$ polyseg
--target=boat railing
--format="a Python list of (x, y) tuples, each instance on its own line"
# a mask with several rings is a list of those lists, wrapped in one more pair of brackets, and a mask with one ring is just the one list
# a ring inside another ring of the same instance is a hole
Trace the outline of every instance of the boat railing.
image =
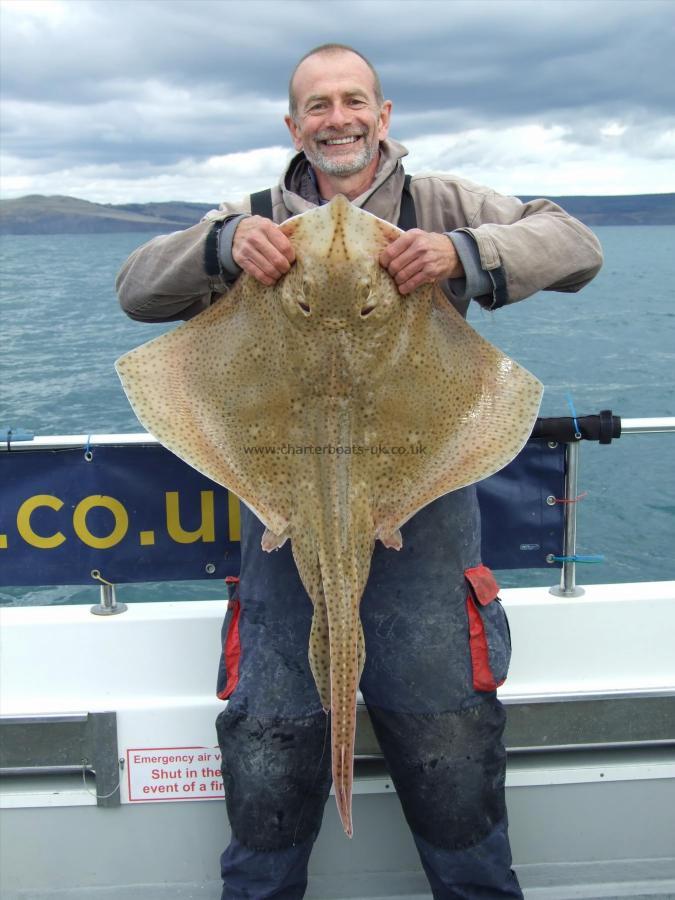
[[(552, 588), (551, 592), (559, 596), (568, 597), (580, 596), (584, 592), (576, 583), (576, 563), (577, 503), (571, 501), (578, 496), (578, 479), (580, 456), (580, 439), (568, 442), (566, 449), (566, 469), (565, 494), (564, 523), (563, 548), (563, 562), (559, 587)], [(675, 417), (653, 417), (651, 418), (622, 418), (620, 425), (620, 436), (659, 433), (675, 433)]]

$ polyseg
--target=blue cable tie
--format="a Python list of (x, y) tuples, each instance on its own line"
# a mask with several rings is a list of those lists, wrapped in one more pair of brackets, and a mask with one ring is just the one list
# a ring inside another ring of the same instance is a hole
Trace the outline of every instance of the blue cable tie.
[(578, 421), (576, 412), (571, 394), (567, 392), (566, 399), (571, 412), (574, 424), (575, 430), (575, 438), (580, 439), (582, 437)]
[(585, 564), (594, 564), (601, 563), (605, 561), (604, 555), (576, 555), (572, 556), (552, 556), (553, 560), (557, 562), (571, 562)]

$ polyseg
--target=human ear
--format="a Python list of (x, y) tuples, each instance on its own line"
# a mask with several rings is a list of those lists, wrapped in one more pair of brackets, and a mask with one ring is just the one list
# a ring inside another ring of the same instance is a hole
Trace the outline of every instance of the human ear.
[(378, 140), (383, 141), (387, 136), (391, 117), (392, 107), (392, 102), (387, 100), (383, 102), (378, 118)]
[(303, 149), (303, 142), (300, 133), (300, 129), (293, 118), (289, 115), (285, 115), (284, 120), (286, 125), (289, 130), (295, 149), (299, 151)]

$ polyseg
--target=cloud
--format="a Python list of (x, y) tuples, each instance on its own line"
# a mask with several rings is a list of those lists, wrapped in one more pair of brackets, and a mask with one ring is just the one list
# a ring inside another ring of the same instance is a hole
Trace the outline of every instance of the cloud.
[[(32, 189), (53, 193), (83, 187), (89, 199), (217, 199), (263, 177), (259, 161), (264, 158), (266, 184), (279, 176), (271, 171), (281, 149), (290, 146), (283, 121), (288, 73), (308, 48), (331, 39), (356, 45), (378, 65), (386, 94), (394, 99), (394, 135), (414, 148), (411, 165), (418, 159), (483, 180), (519, 183), (525, 193), (601, 192), (675, 189), (673, 158), (672, 53), (670, 46), (675, 7), (671, 2), (620, 3), (613, 0), (479, 0), (452, 2), (377, 0), (286, 0), (250, 0), (245, 4), (207, 0), (108, 0), (4, 0), (2, 7), (3, 172), (5, 196)], [(224, 160), (239, 159), (252, 152), (238, 175)], [(214, 164), (222, 181), (206, 183)], [(200, 193), (157, 195), (163, 189)]]
[(26, 171), (23, 161), (8, 157), (3, 167), (7, 196), (20, 196), (31, 193), (56, 193), (84, 198), (101, 203), (118, 203), (160, 201), (175, 199), (218, 204), (227, 197), (237, 199), (275, 183), (291, 154), (287, 147), (276, 146), (244, 152), (208, 157), (204, 159), (185, 158), (162, 167), (149, 164), (131, 166), (118, 163), (74, 166), (44, 173), (34, 164), (32, 170)]
[(136, 84), (125, 82), (118, 85), (116, 95), (100, 97), (87, 104), (72, 104), (63, 99), (48, 102), (42, 101), (7, 100), (4, 105), (5, 146), (17, 155), (27, 158), (40, 158), (52, 165), (61, 165), (65, 161), (88, 163), (125, 160), (131, 163), (151, 161), (164, 166), (188, 155), (204, 156), (258, 147), (261, 135), (258, 121), (277, 122), (276, 127), (268, 126), (269, 136), (277, 142), (285, 140), (286, 131), (283, 122), (285, 104), (241, 93), (237, 98), (219, 93), (199, 93), (191, 89), (150, 81)]
[(561, 126), (522, 125), (502, 128), (497, 136), (492, 130), (478, 129), (447, 136), (433, 135), (409, 141), (411, 171), (449, 171), (479, 183), (484, 183), (503, 193), (520, 195), (536, 193), (549, 196), (594, 194), (657, 193), (668, 189), (664, 185), (673, 185), (672, 160), (675, 150), (671, 142), (671, 157), (656, 158), (650, 147), (626, 149), (632, 142), (624, 140), (626, 132), (602, 135), (602, 126), (597, 126), (599, 141), (592, 144), (578, 142), (572, 133)]

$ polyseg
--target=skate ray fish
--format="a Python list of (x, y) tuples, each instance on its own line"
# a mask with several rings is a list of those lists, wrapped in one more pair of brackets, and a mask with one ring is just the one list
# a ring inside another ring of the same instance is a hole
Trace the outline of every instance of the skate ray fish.
[(401, 547), (400, 527), (419, 510), (442, 495), (485, 478), (510, 463), (528, 438), (538, 411), (542, 389), (537, 379), (477, 334), (454, 309), (437, 286), (425, 285), (404, 298), (377, 259), (383, 248), (401, 233), (397, 228), (356, 207), (340, 194), (326, 205), (285, 221), (280, 227), (295, 246), (296, 264), (274, 287), (266, 287), (244, 274), (231, 290), (200, 315), (122, 357), (115, 365), (134, 411), (145, 428), (178, 457), (239, 496), (266, 526), (262, 548), (272, 551), (290, 538), (295, 564), (314, 608), (309, 650), (310, 665), (323, 706), (331, 711), (332, 767), (338, 810), (347, 835), (352, 833), (351, 801), (357, 689), (366, 654), (358, 611), (376, 539), (393, 548)]

